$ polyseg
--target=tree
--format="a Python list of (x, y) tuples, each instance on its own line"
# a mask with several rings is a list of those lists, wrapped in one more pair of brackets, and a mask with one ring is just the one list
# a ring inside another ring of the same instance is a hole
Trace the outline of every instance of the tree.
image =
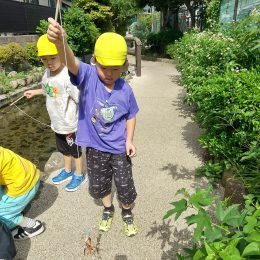
[(110, 31), (115, 31), (119, 33), (124, 34), (126, 30), (126, 28), (129, 24), (132, 16), (138, 13), (138, 9), (135, 0), (74, 0), (73, 4), (82, 9), (87, 14), (89, 14), (92, 20), (100, 30), (101, 32)]
[(127, 26), (130, 25), (131, 18), (135, 15), (140, 12), (140, 9), (138, 9), (135, 0), (110, 0), (112, 13), (113, 13), (112, 19), (112, 23), (115, 27), (115, 31), (119, 33), (124, 34), (126, 31)]
[(67, 10), (64, 14), (63, 21), (64, 19), (64, 25), (70, 45), (75, 54), (79, 57), (84, 57), (84, 55), (88, 54), (93, 52), (93, 49), (96, 38), (98, 36), (99, 32), (95, 25), (91, 20), (90, 16), (86, 14), (80, 9), (76, 7), (72, 7)]
[(114, 30), (113, 26), (111, 21), (113, 14), (109, 5), (109, 0), (108, 1), (104, 0), (105, 1), (85, 0), (74, 0), (73, 4), (83, 10), (85, 14), (88, 14), (91, 19), (99, 29), (102, 32)]

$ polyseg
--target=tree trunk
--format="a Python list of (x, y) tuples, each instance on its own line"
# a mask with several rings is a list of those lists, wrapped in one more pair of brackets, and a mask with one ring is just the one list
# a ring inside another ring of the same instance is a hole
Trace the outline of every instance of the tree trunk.
[(174, 15), (173, 28), (175, 30), (179, 30), (179, 18), (178, 17), (179, 7), (176, 11), (175, 9)]
[(191, 25), (190, 23), (191, 28), (194, 28), (195, 26), (195, 21), (196, 23), (195, 16), (195, 10), (194, 5), (192, 5), (191, 6), (190, 1), (185, 1), (185, 4), (190, 14), (191, 20)]

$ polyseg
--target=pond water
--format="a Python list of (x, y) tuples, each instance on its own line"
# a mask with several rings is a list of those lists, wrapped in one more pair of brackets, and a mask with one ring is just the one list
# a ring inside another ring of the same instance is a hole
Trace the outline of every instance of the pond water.
[(45, 164), (52, 153), (52, 152), (56, 151), (56, 146), (54, 134), (50, 127), (43, 125), (24, 114), (24, 112), (39, 121), (45, 124), (50, 125), (49, 117), (46, 109), (44, 96), (37, 96), (29, 100), (25, 98), (15, 104), (18, 107), (10, 106), (0, 109), (0, 145), (13, 151), (25, 158), (33, 162), (41, 170), (43, 170)]

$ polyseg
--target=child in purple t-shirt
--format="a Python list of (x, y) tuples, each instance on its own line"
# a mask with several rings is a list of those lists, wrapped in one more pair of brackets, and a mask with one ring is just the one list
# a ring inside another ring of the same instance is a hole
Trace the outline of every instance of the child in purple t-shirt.
[[(91, 66), (76, 59), (71, 49), (65, 39), (65, 46), (63, 45), (62, 32), (60, 25), (49, 17), (48, 39), (56, 45), (61, 58), (68, 68), (70, 73), (71, 81), (79, 87), (80, 91), (79, 111), (78, 130), (76, 140), (78, 145), (87, 147), (87, 161), (89, 180), (89, 191), (92, 197), (96, 199), (101, 199), (104, 206), (101, 220), (99, 223), (99, 230), (104, 231), (108, 231), (111, 227), (114, 211), (111, 192), (112, 182), (113, 177), (117, 190), (118, 198), (122, 205), (122, 217), (124, 225), (124, 229), (127, 236), (134, 236), (137, 232), (137, 228), (134, 222), (131, 207), (137, 196), (132, 175), (131, 157), (136, 156), (136, 149), (133, 143), (134, 132), (136, 121), (136, 115), (139, 110), (132, 90), (126, 81), (119, 77), (127, 65), (127, 46), (123, 37), (115, 33), (104, 33), (97, 39), (93, 56), (94, 60), (95, 66)], [(65, 49), (66, 55), (63, 54)]]

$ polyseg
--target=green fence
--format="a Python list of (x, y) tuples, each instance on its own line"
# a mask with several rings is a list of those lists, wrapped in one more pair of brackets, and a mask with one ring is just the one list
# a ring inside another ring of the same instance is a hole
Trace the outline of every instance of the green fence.
[(260, 5), (260, 0), (223, 0), (221, 1), (220, 14), (220, 24), (224, 24), (228, 22), (237, 21), (242, 19), (248, 16), (253, 9), (257, 6)]

